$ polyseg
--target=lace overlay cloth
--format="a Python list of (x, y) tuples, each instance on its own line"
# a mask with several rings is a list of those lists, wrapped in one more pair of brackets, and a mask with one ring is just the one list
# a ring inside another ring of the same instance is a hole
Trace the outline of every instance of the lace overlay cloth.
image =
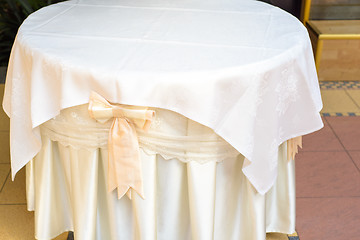
[[(171, 159), (175, 158), (183, 162), (196, 161), (202, 163), (213, 161), (218, 162), (230, 157), (233, 157), (239, 154), (233, 147), (215, 133), (212, 129), (191, 120), (177, 113), (171, 111), (158, 108), (152, 108), (156, 113), (155, 121), (151, 125), (149, 131), (145, 132), (137, 128), (137, 132), (140, 146), (143, 150), (149, 154), (160, 154), (166, 159)], [(108, 137), (111, 121), (109, 121), (104, 124), (97, 122), (89, 116), (88, 109), (88, 104), (81, 105), (62, 110), (60, 114), (54, 118), (41, 125), (41, 132), (52, 140), (76, 149), (82, 148), (91, 151), (101, 148), (107, 148)]]

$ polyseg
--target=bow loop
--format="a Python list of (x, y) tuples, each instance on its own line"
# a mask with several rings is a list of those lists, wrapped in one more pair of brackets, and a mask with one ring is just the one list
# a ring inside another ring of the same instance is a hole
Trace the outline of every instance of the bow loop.
[(92, 92), (90, 96), (89, 106), (88, 110), (91, 117), (101, 123), (104, 123), (113, 118), (113, 106), (98, 94), (94, 92)]
[(119, 200), (125, 193), (131, 200), (132, 194), (132, 190), (136, 191), (144, 199), (141, 165), (139, 154), (139, 148), (136, 130), (135, 127), (141, 128), (142, 130), (147, 131), (155, 114), (155, 112), (144, 107), (140, 107), (119, 105), (115, 105), (111, 104), (101, 96), (93, 91), (90, 96), (89, 107), (89, 112), (90, 116), (100, 123), (104, 123), (112, 119), (113, 119), (109, 134), (108, 149), (108, 190), (111, 191), (117, 188), (118, 196)]

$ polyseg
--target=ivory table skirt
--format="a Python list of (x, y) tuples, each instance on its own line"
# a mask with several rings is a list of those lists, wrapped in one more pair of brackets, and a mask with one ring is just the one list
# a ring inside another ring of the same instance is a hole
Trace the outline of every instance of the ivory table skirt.
[[(52, 120), (42, 128), (42, 148), (35, 158), (27, 164), (27, 194), (28, 210), (35, 211), (35, 230), (37, 239), (51, 239), (65, 231), (74, 231), (76, 240), (102, 239), (111, 240), (123, 239), (128, 240), (140, 239), (145, 240), (183, 240), (190, 239), (199, 240), (222, 239), (264, 240), (267, 232), (293, 233), (295, 229), (295, 185), (294, 162), (287, 160), (287, 146), (283, 143), (279, 148), (277, 183), (264, 195), (259, 194), (242, 172), (244, 157), (239, 154), (226, 155), (229, 149), (216, 160), (203, 161), (170, 157), (151, 150), (140, 142), (140, 153), (144, 186), (145, 201), (135, 193), (131, 200), (125, 196), (118, 200), (116, 191), (108, 193), (107, 186), (108, 152), (106, 147), (87, 148), (83, 146), (78, 147), (55, 138), (54, 132), (66, 132), (66, 126), (51, 132), (51, 121), (59, 123), (63, 120), (71, 123), (71, 118), (84, 126), (84, 118), (79, 120), (85, 107), (74, 109), (66, 110), (61, 113), (59, 118)], [(152, 129), (177, 135), (186, 128), (185, 134), (189, 135), (189, 123), (194, 125), (192, 132), (198, 133), (211, 130), (173, 112), (157, 109), (157, 120), (163, 119), (160, 124), (153, 124)], [(94, 121), (88, 118), (88, 122)]]

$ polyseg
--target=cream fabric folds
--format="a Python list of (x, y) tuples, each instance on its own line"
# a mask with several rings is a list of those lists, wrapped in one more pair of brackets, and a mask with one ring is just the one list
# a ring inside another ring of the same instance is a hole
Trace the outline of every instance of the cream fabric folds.
[(144, 199), (142, 176), (139, 155), (139, 146), (135, 126), (146, 131), (147, 131), (156, 112), (146, 109), (148, 108), (132, 108), (124, 106), (113, 105), (108, 102), (102, 97), (93, 91), (90, 96), (89, 107), (88, 109), (90, 116), (99, 122), (104, 123), (113, 118), (112, 124), (109, 130), (108, 151), (109, 151), (108, 184), (108, 190), (111, 191), (117, 188), (118, 196), (119, 200), (125, 193), (131, 200), (132, 190), (136, 191)]
[[(160, 109), (153, 109), (157, 114), (147, 133), (137, 129), (139, 137), (140, 153), (145, 200), (135, 194), (132, 199), (125, 198), (117, 199), (116, 192), (107, 193), (108, 165), (107, 137), (112, 122), (101, 124), (88, 117), (87, 104), (64, 110), (56, 118), (45, 123), (41, 128), (43, 145), (41, 151), (27, 166), (27, 193), (28, 209), (35, 211), (36, 239), (50, 239), (64, 231), (73, 230), (77, 240), (101, 239), (114, 240), (122, 239), (127, 240), (220, 240), (224, 239), (237, 240), (265, 240), (265, 232), (276, 232), (291, 233), (295, 231), (295, 190), (294, 161), (287, 161), (287, 144), (282, 144), (278, 151), (278, 177), (272, 189), (265, 195), (259, 194), (242, 172), (245, 158), (210, 129), (171, 111)], [(160, 146), (156, 145), (155, 137), (159, 137)]]
[(306, 28), (294, 17), (280, 9), (259, 1), (217, 0), (110, 0), (106, 1), (90, 0), (70, 0), (44, 8), (28, 17), (20, 28), (13, 47), (8, 69), (3, 104), (4, 110), (11, 119), (11, 154), (12, 176), (37, 154), (42, 146), (39, 126), (59, 114), (62, 109), (88, 103), (90, 92), (95, 91), (112, 103), (167, 109), (176, 112), (212, 129), (248, 160), (243, 172), (260, 193), (265, 194), (275, 182), (277, 174), (277, 154), (279, 145), (290, 139), (316, 131), (323, 126), (319, 113), (322, 105), (310, 39)]

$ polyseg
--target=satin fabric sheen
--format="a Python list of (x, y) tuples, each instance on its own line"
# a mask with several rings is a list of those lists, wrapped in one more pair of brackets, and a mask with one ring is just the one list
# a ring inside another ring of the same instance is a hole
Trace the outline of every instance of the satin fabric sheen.
[(65, 231), (75, 231), (75, 239), (84, 240), (94, 239), (101, 240), (169, 240), (213, 240), (265, 240), (265, 232), (278, 232), (292, 234), (295, 230), (295, 184), (294, 161), (287, 162), (284, 146), (280, 147), (279, 172), (277, 182), (266, 195), (259, 194), (241, 172), (243, 157), (228, 159), (220, 163), (212, 162), (201, 164), (194, 162), (184, 163), (175, 159), (165, 160), (159, 155), (149, 155), (141, 151), (142, 164), (144, 168), (143, 175), (146, 200), (136, 195), (131, 200), (124, 198), (118, 200), (116, 192), (107, 193), (107, 150), (99, 150), (94, 152), (74, 150), (43, 137), (44, 146), (38, 156), (27, 165), (27, 192), (28, 210), (35, 211), (35, 231), (37, 239), (50, 240)]
[(6, 79), (3, 107), (10, 119), (10, 136), (12, 177), (41, 150), (40, 125), (59, 114), (62, 109), (87, 103), (91, 91), (96, 91), (111, 102), (123, 104), (168, 109), (179, 113), (212, 129), (247, 159), (243, 172), (258, 192), (265, 194), (275, 183), (277, 172), (278, 146), (289, 139), (316, 131), (323, 126), (319, 112), (322, 105), (311, 45), (306, 28), (294, 17), (278, 8), (258, 1), (246, 0), (194, 0), (190, 1), (176, 0), (111, 0), (107, 1), (89, 0), (71, 0), (44, 8), (29, 16), (21, 26), (13, 46)]
[[(276, 182), (270, 191), (264, 195), (259, 194), (242, 172), (244, 157), (236, 152), (223, 140), (215, 138), (212, 130), (171, 111), (157, 109), (156, 119), (149, 130), (149, 134), (156, 132), (181, 137), (199, 138), (208, 136), (213, 147), (206, 148), (210, 142), (193, 141), (184, 145), (190, 149), (177, 147), (172, 139), (166, 144), (164, 134), (160, 140), (171, 150), (165, 151), (164, 157), (150, 148), (151, 142), (143, 144), (149, 136), (142, 137), (140, 155), (146, 200), (135, 194), (132, 199), (125, 198), (117, 199), (117, 192), (107, 193), (107, 186), (108, 153), (106, 143), (106, 134), (110, 124), (105, 126), (86, 116), (87, 105), (64, 110), (56, 119), (44, 123), (42, 138), (43, 145), (41, 151), (27, 166), (27, 195), (28, 209), (35, 211), (36, 239), (50, 239), (63, 232), (71, 230), (75, 232), (75, 238), (80, 240), (97, 239), (116, 240), (120, 239), (131, 240), (188, 240), (232, 239), (240, 240), (264, 240), (266, 232), (294, 233), (295, 229), (295, 189), (294, 160), (287, 161), (287, 144), (282, 144), (278, 151), (278, 176)], [(95, 142), (85, 140), (93, 137), (98, 139), (98, 146), (91, 145)], [(192, 160), (186, 157), (187, 153), (193, 156), (197, 149), (198, 155)], [(178, 158), (171, 157), (169, 153), (177, 151)], [(66, 138), (66, 132), (77, 135)], [(212, 153), (218, 158), (206, 158)]]

